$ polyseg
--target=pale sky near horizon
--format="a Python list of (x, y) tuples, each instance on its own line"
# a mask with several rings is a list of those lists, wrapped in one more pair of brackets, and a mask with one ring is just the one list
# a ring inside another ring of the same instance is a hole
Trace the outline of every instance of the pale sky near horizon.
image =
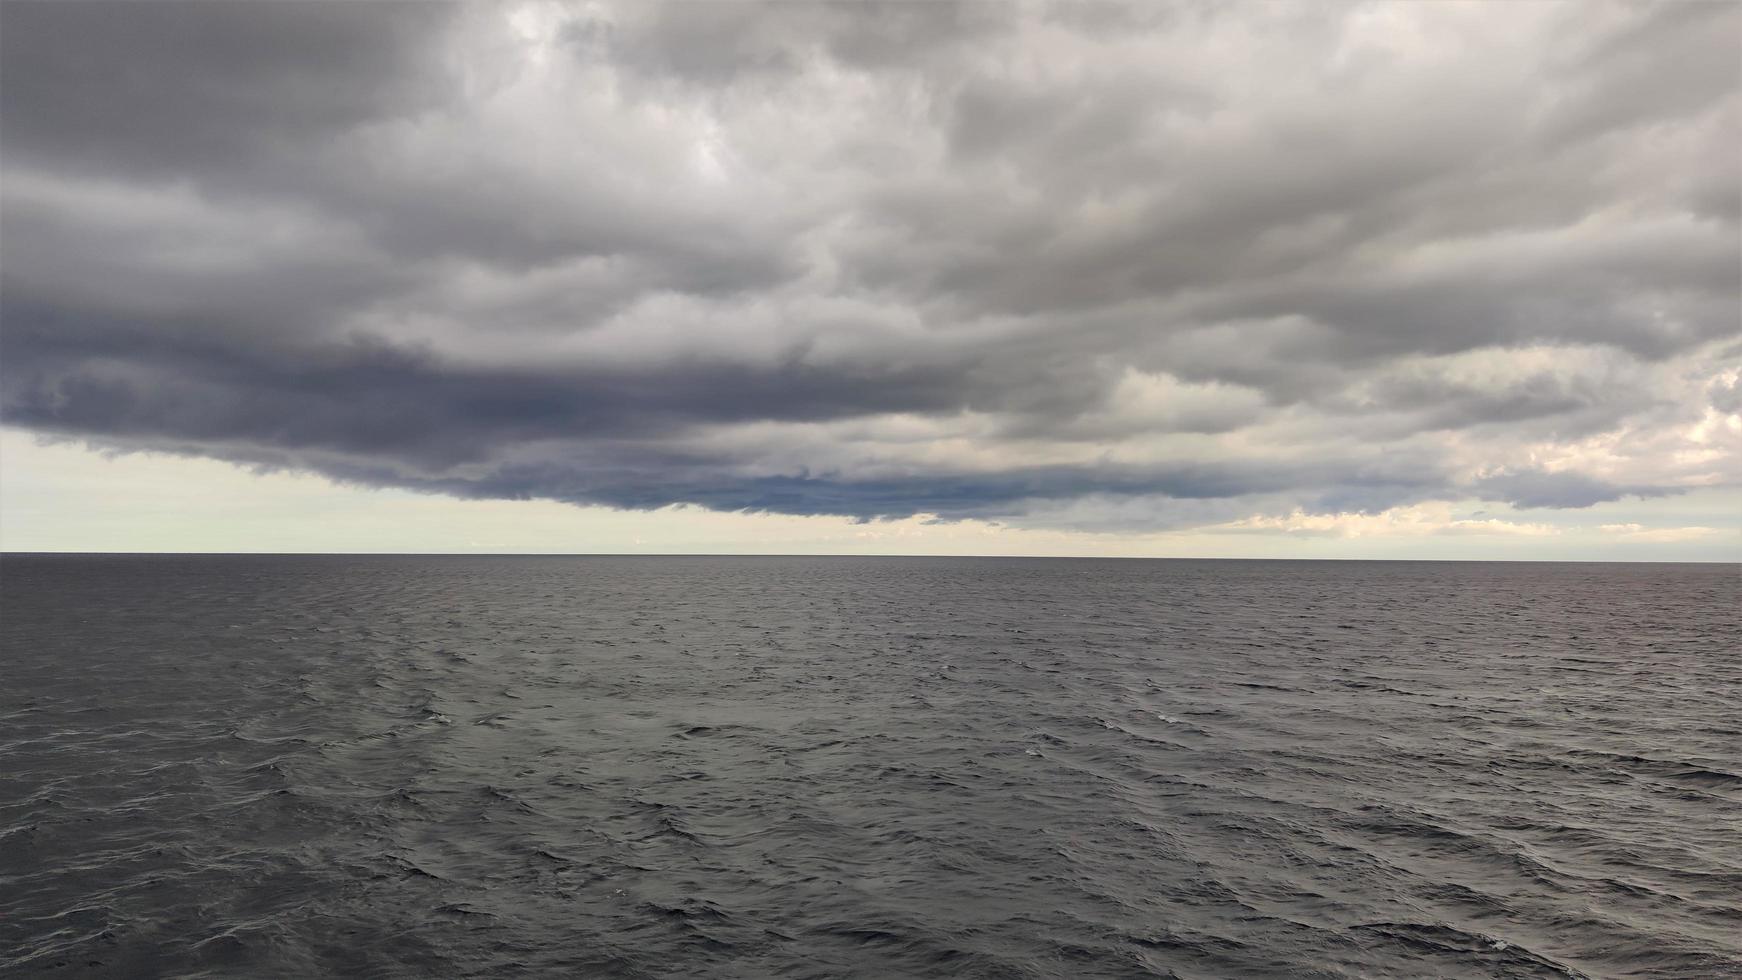
[(1409, 507), (1343, 520), (1291, 515), (1272, 527), (1227, 526), (1156, 533), (1031, 530), (976, 521), (928, 522), (925, 517), (857, 523), (841, 517), (711, 513), (691, 506), (636, 512), (541, 501), (478, 501), (401, 490), (339, 485), (314, 475), (258, 472), (214, 460), (143, 454), (110, 457), (73, 445), (41, 445), (21, 432), (0, 431), (0, 551), (688, 554), (858, 554), (1509, 560), (1742, 561), (1741, 501), (1733, 492), (1709, 491), (1663, 500), (1597, 505), (1583, 511), (1521, 511), (1474, 502)]
[(25, 551), (750, 552), (1668, 560), (1742, 560), (1742, 5), (1727, 3), (986, 4), (34, 2), (0, 4), (0, 550)]

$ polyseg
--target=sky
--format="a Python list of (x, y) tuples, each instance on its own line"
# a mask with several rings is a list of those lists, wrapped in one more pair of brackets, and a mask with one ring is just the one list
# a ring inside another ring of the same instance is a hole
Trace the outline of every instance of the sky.
[(1037, 554), (1742, 561), (1742, 5), (1732, 3), (972, 4), (7, 2), (0, 6), (0, 547), (8, 550)]

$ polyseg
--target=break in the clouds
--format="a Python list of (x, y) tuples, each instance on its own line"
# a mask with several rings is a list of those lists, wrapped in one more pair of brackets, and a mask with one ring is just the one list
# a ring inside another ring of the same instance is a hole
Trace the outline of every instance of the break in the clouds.
[(1552, 509), (1742, 484), (1742, 331), (1738, 325), (1742, 7), (1729, 3), (1620, 4), (1171, 5), (278, 3), (7, 2), (0, 10), (4, 264), (0, 390), (5, 423), (113, 449), (157, 449), (462, 496), (880, 517), (920, 514), (1081, 528), (1256, 527), (1468, 499)]

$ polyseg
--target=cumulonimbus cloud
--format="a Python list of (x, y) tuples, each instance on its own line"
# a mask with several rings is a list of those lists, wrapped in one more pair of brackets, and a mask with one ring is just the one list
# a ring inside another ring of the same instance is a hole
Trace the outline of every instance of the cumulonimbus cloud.
[(0, 233), (0, 420), (112, 448), (170, 450), (462, 496), (546, 498), (644, 509), (675, 503), (793, 513), (1057, 521), (1092, 502), (1127, 526), (1219, 525), (1248, 515), (1356, 512), (1468, 497), (1555, 508), (1741, 482), (1738, 129), (1739, 10), (1732, 4), (1286, 7), (893, 5), (97, 3), (0, 7)]

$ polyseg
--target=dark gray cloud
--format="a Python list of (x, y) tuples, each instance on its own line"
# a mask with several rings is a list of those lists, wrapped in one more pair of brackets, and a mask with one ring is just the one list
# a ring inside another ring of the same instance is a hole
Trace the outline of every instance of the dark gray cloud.
[(467, 497), (543, 498), (646, 509), (671, 503), (869, 518), (922, 514), (1102, 528), (1225, 522), (1252, 513), (1349, 512), (1464, 497), (1559, 508), (1738, 482), (1742, 191), (1736, 178), (1742, 14), (1734, 4), (1258, 7), (980, 4), (548, 5), (22, 2), (0, 5), (0, 416), (7, 424), (120, 449), (155, 448)]
[(62, 3), (30, 0), (7, 5), (0, 43), (0, 98), (9, 160), (132, 178), (204, 176), (239, 164), (239, 159), (306, 150), (306, 144), (376, 119), (434, 109), (456, 94), (454, 80), (444, 75), (436, 42), (458, 8), (447, 4), (380, 0), (368, 3), (216, 3), (182, 0), (148, 3)]
[(1647, 497), (1664, 496), (1668, 490), (1650, 485), (1619, 486), (1576, 472), (1548, 472), (1537, 468), (1486, 476), (1477, 482), (1476, 490), (1483, 499), (1503, 501), (1523, 508), (1581, 508), (1621, 499), (1626, 496)]

